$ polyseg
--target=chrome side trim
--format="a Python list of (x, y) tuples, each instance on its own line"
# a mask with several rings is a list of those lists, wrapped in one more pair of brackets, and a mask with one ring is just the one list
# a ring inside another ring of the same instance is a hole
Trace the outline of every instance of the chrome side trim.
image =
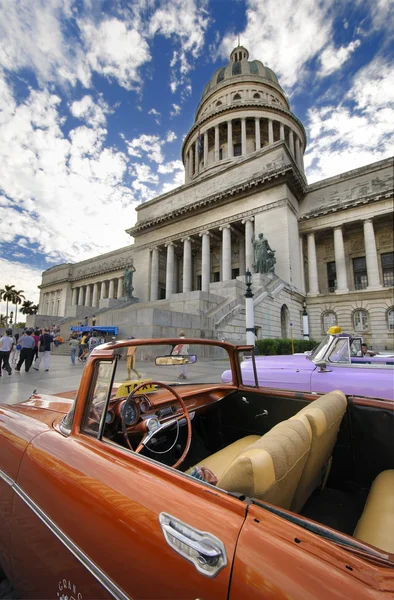
[(13, 486), (15, 492), (48, 528), (64, 545), (77, 559), (93, 576), (116, 600), (131, 600), (129, 596), (124, 593), (85, 553), (51, 520), (29, 496), (15, 483)]
[(0, 479), (4, 480), (8, 485), (13, 486), (14, 484), (14, 480), (7, 475), (6, 473), (1, 470), (0, 471)]

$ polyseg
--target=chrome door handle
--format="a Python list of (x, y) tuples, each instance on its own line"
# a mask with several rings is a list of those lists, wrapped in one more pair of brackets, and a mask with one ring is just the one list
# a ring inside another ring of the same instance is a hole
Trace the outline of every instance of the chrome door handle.
[(218, 538), (207, 532), (200, 531), (193, 527), (166, 513), (160, 513), (159, 519), (163, 533), (167, 543), (179, 554), (188, 561), (192, 562), (199, 572), (209, 577), (214, 577), (227, 563), (226, 553), (224, 545)]

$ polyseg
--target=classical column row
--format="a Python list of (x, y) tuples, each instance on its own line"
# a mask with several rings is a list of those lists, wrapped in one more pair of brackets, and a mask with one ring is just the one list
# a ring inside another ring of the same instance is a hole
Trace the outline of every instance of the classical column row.
[[(177, 292), (176, 281), (175, 244), (182, 247), (183, 280), (181, 292), (186, 293), (193, 290), (193, 266), (192, 243), (191, 237), (185, 237), (174, 243), (172, 242), (166, 245), (166, 298)], [(244, 226), (244, 236), (238, 231), (239, 245), (239, 272), (244, 273), (247, 268), (251, 269), (254, 261), (253, 254), (253, 217), (241, 221)], [(234, 230), (230, 224), (225, 224), (219, 228), (221, 235), (221, 281), (227, 281), (232, 279), (232, 239), (231, 235)], [(211, 280), (211, 239), (213, 235), (216, 239), (218, 234), (206, 230), (199, 233), (201, 240), (201, 291), (208, 291)], [(160, 253), (158, 247), (154, 247), (151, 252), (150, 300), (155, 301), (159, 299), (159, 263)]]
[(72, 305), (91, 307), (95, 308), (99, 306), (99, 302), (101, 299), (108, 298), (113, 299), (123, 297), (123, 277), (119, 277), (117, 278), (91, 284), (88, 284), (76, 287), (72, 289), (72, 297), (71, 301)]
[[(203, 131), (198, 130), (196, 137), (191, 144), (185, 158), (185, 166), (186, 180), (188, 181), (200, 172), (200, 169), (205, 169), (225, 158), (232, 158), (234, 155), (233, 121), (240, 121), (240, 128), (241, 156), (247, 155), (247, 141), (246, 120), (252, 121), (252, 117), (240, 117), (238, 118), (225, 121)], [(254, 147), (256, 152), (261, 149), (261, 120), (267, 121), (268, 137), (267, 143), (270, 145), (279, 140), (287, 140), (289, 149), (299, 168), (303, 171), (303, 150), (302, 143), (296, 132), (291, 129), (291, 127), (277, 120), (273, 119), (256, 116), (254, 119)], [(220, 132), (219, 128), (225, 126), (227, 127), (227, 155), (220, 155)], [(214, 143), (213, 147), (209, 148), (209, 131), (213, 131), (213, 136)], [(279, 125), (279, 138), (275, 140), (274, 129), (274, 125), (277, 131)], [(209, 157), (209, 149), (213, 150), (211, 160)]]
[[(371, 219), (368, 219), (363, 222), (364, 242), (368, 285), (367, 289), (379, 289), (381, 286), (379, 278), (378, 256), (377, 251), (373, 223)], [(334, 228), (333, 232), (335, 265), (336, 269), (336, 281), (337, 279), (336, 294), (345, 293), (349, 291), (346, 264), (347, 266), (343, 235), (343, 228), (340, 226)], [(316, 248), (315, 233), (309, 233), (307, 237), (308, 269), (309, 295), (315, 295), (319, 294), (318, 270)]]

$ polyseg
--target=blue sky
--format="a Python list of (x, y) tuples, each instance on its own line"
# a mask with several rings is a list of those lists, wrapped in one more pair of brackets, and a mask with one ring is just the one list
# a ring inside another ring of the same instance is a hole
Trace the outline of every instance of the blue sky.
[(239, 35), (252, 60), (257, 58), (275, 71), (290, 100), (292, 110), (306, 126), (308, 141), (305, 162), (309, 183), (394, 155), (394, 2), (390, 0), (227, 0), (135, 0), (131, 1), (67, 0), (0, 0), (0, 288), (9, 283), (24, 291), (27, 298), (37, 303), (41, 271), (61, 262), (76, 262), (133, 243), (124, 230), (136, 221), (135, 206), (184, 183), (183, 165), (180, 160), (182, 140), (191, 126), (203, 88), (216, 69), (226, 64)]

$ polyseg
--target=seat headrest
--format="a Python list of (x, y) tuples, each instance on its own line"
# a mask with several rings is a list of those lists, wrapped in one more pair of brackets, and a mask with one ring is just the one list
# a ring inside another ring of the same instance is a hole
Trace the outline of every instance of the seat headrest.
[(340, 390), (336, 390), (318, 398), (310, 403), (289, 420), (303, 420), (307, 418), (310, 424), (314, 436), (320, 436), (334, 423), (338, 421), (338, 419), (342, 418), (346, 410), (347, 404), (346, 396)]
[(299, 420), (280, 423), (254, 443), (249, 446), (235, 458), (220, 478), (217, 485), (228, 491), (239, 492), (251, 497), (262, 499), (284, 508), (289, 508), (310, 449), (311, 434), (309, 425)]

